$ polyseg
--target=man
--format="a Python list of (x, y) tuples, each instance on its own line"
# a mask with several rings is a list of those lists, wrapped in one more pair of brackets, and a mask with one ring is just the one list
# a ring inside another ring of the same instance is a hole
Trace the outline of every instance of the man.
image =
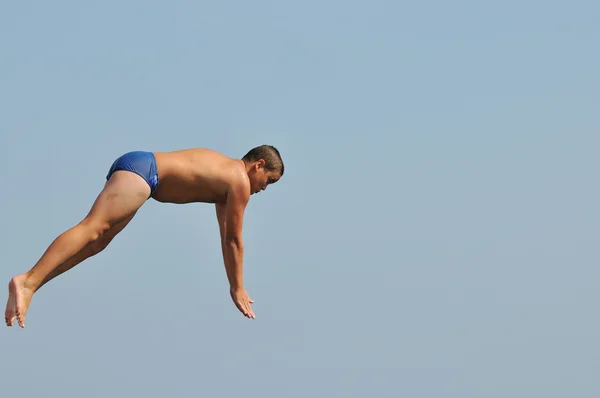
[(109, 170), (106, 183), (86, 217), (79, 223), (56, 238), (39, 260), (28, 272), (14, 277), (9, 284), (9, 296), (5, 313), (6, 324), (11, 327), (16, 318), (20, 327), (24, 328), (26, 314), (34, 293), (46, 283), (104, 249), (116, 235), (126, 227), (141, 206), (151, 197), (159, 202), (182, 204), (196, 202), (214, 203), (221, 236), (221, 247), (232, 299), (238, 309), (248, 318), (255, 318), (251, 305), (253, 302), (244, 288), (242, 271), (244, 248), (242, 240), (242, 228), (245, 209), (251, 195), (262, 191), (280, 179), (284, 172), (284, 165), (278, 149), (269, 145), (263, 145), (252, 149), (241, 159), (234, 159), (209, 149), (194, 148), (170, 152), (130, 152), (116, 159)]

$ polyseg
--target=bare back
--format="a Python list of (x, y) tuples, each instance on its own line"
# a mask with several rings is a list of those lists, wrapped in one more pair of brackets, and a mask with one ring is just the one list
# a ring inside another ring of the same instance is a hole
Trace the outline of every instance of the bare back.
[(154, 199), (160, 202), (181, 204), (195, 202), (218, 203), (225, 203), (232, 176), (245, 171), (242, 161), (228, 157), (213, 150), (201, 148), (194, 148), (170, 152), (155, 152), (158, 175), (158, 186), (153, 195)]

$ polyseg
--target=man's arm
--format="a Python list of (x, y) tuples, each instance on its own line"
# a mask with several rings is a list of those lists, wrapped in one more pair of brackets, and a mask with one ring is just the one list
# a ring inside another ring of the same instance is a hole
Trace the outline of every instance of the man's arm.
[(221, 237), (222, 251), (227, 275), (230, 285), (230, 293), (234, 302), (240, 311), (245, 315), (251, 318), (255, 317), (250, 305), (252, 301), (245, 290), (243, 280), (243, 261), (244, 249), (242, 237), (242, 231), (244, 214), (250, 195), (250, 189), (246, 180), (241, 181), (233, 184), (228, 193), (225, 205), (217, 205), (217, 216), (219, 220)]
[(226, 209), (226, 205), (221, 203), (216, 203), (215, 206), (217, 220), (219, 225), (219, 229), (221, 241), (223, 241), (225, 232), (225, 225)]
[[(225, 260), (225, 242), (226, 220), (226, 204), (218, 203), (215, 205), (217, 221), (218, 221), (220, 237), (220, 244), (222, 251), (222, 255)], [(232, 278), (226, 264), (225, 263), (226, 272), (229, 283), (231, 284)]]
[(227, 201), (225, 205), (225, 213), (224, 230), (222, 242), (224, 257), (224, 262), (230, 276), (230, 284), (232, 288), (243, 288), (243, 277), (242, 272), (244, 248), (242, 236), (243, 219), (245, 210), (249, 197), (244, 191), (244, 184), (236, 184), (230, 191), (227, 196)]

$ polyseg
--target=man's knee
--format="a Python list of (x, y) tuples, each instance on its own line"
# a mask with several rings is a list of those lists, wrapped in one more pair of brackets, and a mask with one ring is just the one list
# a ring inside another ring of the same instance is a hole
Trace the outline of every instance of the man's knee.
[(100, 238), (94, 241), (90, 244), (91, 246), (91, 254), (94, 255), (98, 254), (104, 250), (108, 245), (112, 239), (113, 238), (106, 235), (105, 235)]
[(110, 230), (111, 226), (110, 223), (101, 221), (85, 219), (80, 223), (85, 229), (87, 236), (89, 242), (93, 242), (95, 243), (101, 240), (105, 233)]

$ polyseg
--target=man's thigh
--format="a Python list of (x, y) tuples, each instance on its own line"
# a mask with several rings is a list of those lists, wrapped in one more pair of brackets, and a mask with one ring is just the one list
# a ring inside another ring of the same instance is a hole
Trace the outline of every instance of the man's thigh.
[(126, 171), (117, 171), (111, 177), (95, 201), (91, 209), (86, 218), (86, 222), (98, 223), (104, 225), (107, 232), (116, 227), (115, 231), (120, 232), (128, 223), (137, 211), (147, 200), (150, 194), (150, 187), (144, 179), (138, 175), (134, 173)]

